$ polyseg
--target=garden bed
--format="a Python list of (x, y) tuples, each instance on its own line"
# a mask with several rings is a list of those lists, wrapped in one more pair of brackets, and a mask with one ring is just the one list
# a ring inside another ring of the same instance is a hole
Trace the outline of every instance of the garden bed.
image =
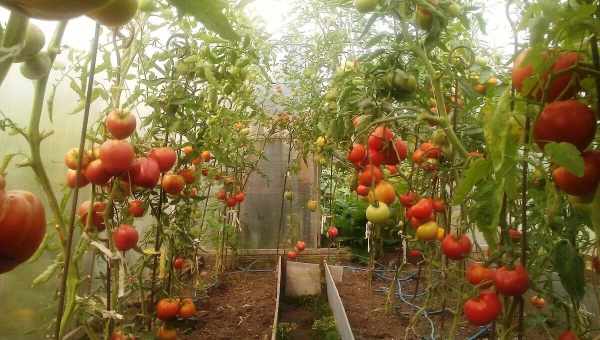
[[(388, 313), (386, 309), (387, 295), (382, 291), (389, 287), (389, 281), (375, 280), (369, 288), (368, 273), (364, 270), (345, 270), (342, 282), (338, 283), (337, 287), (345, 309), (354, 335), (356, 339), (404, 339), (407, 332), (407, 328), (411, 326), (411, 320), (416, 313), (416, 309), (396, 299), (396, 307)], [(429, 337), (432, 333), (431, 325), (427, 319), (420, 316), (408, 331), (408, 339), (417, 339), (421, 337)], [(441, 324), (447, 329), (452, 324), (452, 316), (448, 313), (441, 313), (429, 316), (435, 327), (434, 333), (438, 339), (444, 333), (440, 333)], [(464, 339), (478, 332), (480, 328), (465, 325), (457, 328), (458, 339)], [(416, 289), (416, 280), (403, 281), (402, 287), (405, 294), (412, 295)], [(409, 302), (419, 305), (423, 300), (418, 297), (413, 300), (409, 298)], [(431, 309), (436, 311), (442, 308), (434, 304)], [(417, 291), (422, 292), (423, 281)]]
[(190, 340), (207, 339), (240, 339), (243, 334), (243, 339), (264, 339), (265, 336), (270, 338), (275, 314), (275, 309), (277, 282), (276, 272), (234, 272), (225, 274), (219, 284), (208, 291), (209, 296), (206, 300), (202, 300), (199, 306), (198, 321), (194, 331), (189, 335), (181, 338)]

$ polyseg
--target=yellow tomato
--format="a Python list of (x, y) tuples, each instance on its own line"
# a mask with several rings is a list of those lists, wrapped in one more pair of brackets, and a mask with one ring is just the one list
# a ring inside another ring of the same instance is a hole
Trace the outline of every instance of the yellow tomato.
[(439, 227), (437, 230), (437, 234), (436, 236), (437, 240), (442, 241), (444, 239), (445, 235), (445, 230), (443, 228)]
[(416, 234), (417, 239), (421, 240), (422, 241), (431, 241), (436, 239), (437, 238), (439, 226), (436, 222), (430, 221), (418, 227)]

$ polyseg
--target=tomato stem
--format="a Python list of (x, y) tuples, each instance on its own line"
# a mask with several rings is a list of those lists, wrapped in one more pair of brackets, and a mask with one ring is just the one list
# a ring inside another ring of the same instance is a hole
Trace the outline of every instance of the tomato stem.
[[(28, 17), (16, 11), (12, 11), (9, 18), (4, 34), (2, 44), (2, 48), (7, 49), (15, 49), (24, 42), (29, 21)], [(15, 51), (11, 51), (12, 56), (8, 57), (1, 62), (0, 63), (0, 85), (3, 83), (13, 63)]]

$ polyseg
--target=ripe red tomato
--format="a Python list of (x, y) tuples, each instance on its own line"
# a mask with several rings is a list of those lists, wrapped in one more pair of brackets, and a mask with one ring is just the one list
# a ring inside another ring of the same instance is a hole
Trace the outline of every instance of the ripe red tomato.
[(298, 253), (295, 251), (288, 251), (288, 252), (287, 256), (288, 260), (294, 260), (298, 257)]
[(297, 241), (296, 245), (295, 247), (298, 252), (304, 251), (306, 247), (306, 245), (304, 241)]
[(419, 250), (411, 250), (408, 255), (410, 256), (408, 257), (415, 258), (421, 258), (422, 256), (422, 252)]
[[(64, 158), (65, 165), (70, 169), (75, 170), (77, 170), (79, 162), (79, 149), (77, 148), (71, 148), (67, 153)], [(89, 154), (86, 152), (83, 153), (81, 168), (83, 169), (86, 168), (89, 163), (91, 162), (91, 158)]]
[(578, 337), (575, 332), (574, 332), (570, 330), (567, 330), (560, 334), (558, 340), (578, 340)]
[(159, 330), (157, 334), (157, 338), (160, 340), (177, 340), (177, 330), (173, 328), (169, 328), (165, 325), (162, 325)]
[(357, 194), (361, 196), (365, 197), (369, 195), (369, 191), (370, 191), (369, 187), (364, 185), (358, 185), (356, 189)]
[[(90, 230), (85, 231), (95, 231), (99, 232), (105, 230), (104, 216), (106, 207), (106, 203), (102, 202), (94, 202), (92, 209), (92, 213), (93, 213), (90, 226), (89, 227)], [(79, 207), (77, 212), (81, 222), (83, 226), (86, 226), (88, 217), (88, 214), (90, 210), (91, 201), (88, 200), (83, 202)]]
[(184, 303), (181, 307), (178, 314), (180, 317), (186, 319), (191, 318), (196, 315), (197, 311), (196, 307), (194, 303)]
[(600, 258), (598, 256), (594, 256), (592, 259), (592, 266), (597, 273), (600, 273)]
[(368, 161), (371, 165), (375, 166), (379, 166), (384, 163), (385, 157), (383, 151), (379, 151), (374, 149), (369, 149), (368, 154)]
[(231, 196), (226, 199), (226, 205), (231, 208), (235, 207), (238, 203), (238, 202), (234, 196)]
[(172, 174), (164, 175), (162, 182), (162, 189), (169, 194), (173, 195), (177, 195), (182, 192), (185, 186), (185, 181), (183, 177), (179, 175)]
[(541, 297), (537, 296), (532, 296), (530, 300), (531, 304), (535, 307), (539, 309), (540, 309), (544, 308), (545, 304), (545, 299)]
[(183, 268), (185, 264), (185, 260), (183, 258), (179, 257), (177, 257), (173, 262), (173, 267), (178, 270), (184, 269)]
[(366, 151), (365, 147), (361, 144), (354, 144), (352, 148), (349, 152), (347, 156), (347, 159), (351, 162), (355, 164), (359, 164), (360, 163), (365, 159), (366, 155)]
[(588, 151), (583, 153), (584, 167), (584, 174), (582, 177), (578, 177), (574, 174), (570, 173), (565, 167), (557, 167), (553, 172), (553, 179), (557, 187), (561, 190), (571, 195), (578, 196), (586, 196), (595, 193), (597, 187), (600, 181), (600, 162), (597, 161), (598, 151)]
[(393, 175), (398, 173), (398, 170), (396, 166), (394, 165), (387, 165), (386, 167), (389, 172), (389, 173)]
[(495, 270), (487, 267), (480, 263), (474, 262), (469, 265), (467, 269), (466, 274), (467, 281), (474, 285), (479, 285), (483, 288), (490, 286), (494, 283), (495, 277)]
[(101, 145), (99, 155), (103, 167), (108, 174), (113, 175), (119, 175), (129, 170), (135, 158), (135, 154), (133, 146), (126, 141), (118, 140), (108, 140)]
[(194, 150), (193, 146), (189, 145), (182, 147), (181, 150), (185, 155), (186, 156), (190, 156), (194, 151)]
[(246, 196), (244, 192), (238, 192), (235, 196), (236, 201), (239, 203), (245, 202), (244, 201)]
[(337, 237), (338, 235), (338, 229), (334, 226), (330, 226), (328, 229), (327, 234), (328, 238), (333, 239)]
[(406, 159), (408, 154), (408, 144), (404, 141), (402, 139), (398, 138), (393, 145), (394, 155), (398, 157), (397, 159), (398, 161), (402, 161)]
[(141, 217), (144, 215), (145, 211), (144, 206), (144, 202), (140, 200), (131, 200), (133, 201), (129, 201), (128, 210), (129, 213), (134, 217)]
[(157, 318), (163, 321), (167, 321), (175, 319), (179, 311), (180, 307), (180, 303), (179, 299), (165, 299), (161, 299), (157, 304), (156, 307)]
[(71, 188), (84, 187), (90, 183), (88, 179), (84, 176), (83, 172), (80, 172), (78, 177), (78, 174), (76, 170), (72, 170), (71, 169), (67, 170), (67, 181), (66, 179), (67, 185)]
[(126, 334), (121, 330), (115, 330), (112, 334), (110, 339), (113, 340), (136, 340), (136, 337), (132, 335), (128, 335)]
[(139, 158), (134, 161), (132, 165), (129, 173), (131, 181), (134, 185), (141, 187), (150, 189), (155, 187), (159, 181), (160, 175), (160, 168), (158, 163), (155, 159), (149, 158)]
[(445, 202), (441, 199), (434, 199), (433, 202), (433, 207), (434, 211), (439, 213), (444, 212), (446, 207)]
[(416, 204), (418, 198), (416, 193), (408, 191), (406, 194), (400, 195), (399, 199), (400, 201), (403, 206), (409, 208)]
[(205, 162), (210, 162), (208, 161), (212, 160), (213, 156), (210, 151), (204, 151), (200, 154), (201, 160)]
[[(562, 52), (557, 55), (551, 68), (551, 74), (562, 73), (553, 78), (548, 90), (546, 101), (549, 102), (555, 101), (562, 93), (564, 98), (571, 98), (579, 91), (580, 86), (577, 81), (571, 82), (574, 75), (574, 71), (563, 71), (570, 68), (576, 64), (581, 57), (575, 52)], [(536, 84), (530, 87), (530, 91), (524, 93), (525, 89), (523, 88), (526, 80), (534, 75), (533, 65), (529, 61), (526, 65), (524, 62), (528, 55), (532, 50), (527, 48), (515, 58), (512, 74), (513, 87), (523, 95), (537, 100), (541, 100), (549, 77), (549, 71), (545, 72), (540, 76)], [(539, 55), (531, 56), (528, 60), (548, 60), (549, 54), (553, 54), (543, 50)]]
[(113, 240), (116, 248), (121, 251), (127, 251), (136, 247), (139, 239), (139, 235), (137, 230), (133, 228), (133, 226), (125, 224), (121, 224), (113, 233)]
[(414, 151), (412, 157), (412, 161), (416, 164), (421, 164), (425, 159), (425, 155), (423, 151), (419, 149), (418, 149)]
[(525, 293), (529, 287), (529, 279), (527, 270), (521, 265), (518, 265), (512, 270), (506, 267), (501, 267), (496, 271), (495, 280), (495, 284), (498, 292), (507, 296), (519, 296)]
[(378, 166), (368, 165), (367, 165), (364, 170), (360, 173), (359, 178), (359, 184), (370, 187), (372, 184), (376, 184), (380, 182), (383, 177), (383, 174), (381, 170)]
[(429, 199), (424, 198), (420, 200), (416, 203), (416, 204), (409, 208), (411, 216), (421, 220), (428, 219), (432, 216), (433, 212), (433, 205), (431, 200)]
[(114, 138), (121, 140), (127, 138), (132, 135), (135, 130), (137, 125), (135, 116), (129, 112), (121, 110), (115, 110), (108, 114), (105, 120), (105, 125), (107, 129)]
[(472, 248), (472, 244), (470, 239), (464, 234), (457, 239), (454, 235), (450, 234), (443, 239), (441, 247), (443, 252), (449, 259), (454, 260), (461, 260), (467, 257), (470, 253)]
[(218, 200), (225, 201), (227, 198), (227, 194), (224, 190), (220, 190), (220, 191), (216, 193), (216, 196)]
[(441, 156), (441, 149), (433, 144), (429, 142), (428, 142), (421, 144), (421, 145), (419, 149), (423, 152), (423, 157), (430, 159), (439, 159)]
[(96, 185), (105, 185), (110, 181), (111, 176), (105, 169), (100, 159), (96, 159), (89, 163), (89, 165), (85, 168), (84, 173), (85, 177), (91, 182)]
[(508, 231), (509, 237), (515, 242), (517, 242), (521, 240), (522, 236), (522, 232), (517, 229), (511, 228)]
[(502, 310), (502, 304), (496, 293), (487, 291), (481, 292), (480, 293), (479, 297), (472, 298), (466, 301), (463, 308), (465, 316), (470, 323), (477, 326), (483, 326), (497, 319), (498, 316)]
[(41, 202), (34, 194), (24, 191), (4, 191), (5, 182), (3, 177), (0, 175), (0, 274), (10, 271), (22, 263), (26, 261), (33, 255), (40, 245), (46, 233), (46, 221), (44, 208)]
[(368, 147), (373, 150), (381, 150), (386, 143), (392, 141), (394, 137), (392, 130), (384, 126), (378, 126), (371, 134), (368, 139)]
[(568, 100), (549, 103), (535, 121), (533, 133), (534, 140), (542, 150), (547, 142), (565, 142), (573, 144), (581, 151), (585, 150), (591, 143), (596, 133), (596, 115), (588, 106), (576, 100)]
[(156, 148), (151, 150), (148, 157), (155, 160), (158, 164), (162, 173), (167, 172), (172, 169), (177, 160), (177, 154), (172, 148), (168, 147), (162, 147), (160, 148)]
[(187, 167), (189, 168), (184, 168), (179, 171), (178, 174), (183, 177), (185, 182), (188, 184), (192, 184), (194, 183), (196, 179), (195, 172), (195, 168), (191, 167)]

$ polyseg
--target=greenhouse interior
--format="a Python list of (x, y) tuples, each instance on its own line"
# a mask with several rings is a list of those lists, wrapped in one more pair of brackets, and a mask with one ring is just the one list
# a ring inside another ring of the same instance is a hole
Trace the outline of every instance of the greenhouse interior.
[(600, 133), (600, 0), (0, 0), (0, 275), (0, 340), (485, 340), (600, 340)]

